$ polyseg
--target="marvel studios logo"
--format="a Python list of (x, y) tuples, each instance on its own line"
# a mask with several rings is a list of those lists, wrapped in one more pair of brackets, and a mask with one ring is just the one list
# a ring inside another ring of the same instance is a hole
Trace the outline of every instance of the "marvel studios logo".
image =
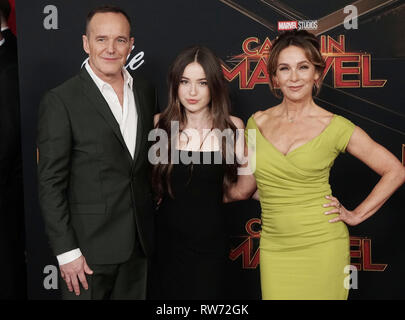
[(293, 30), (293, 29), (304, 30), (316, 30), (318, 27), (318, 21), (316, 20), (303, 20), (301, 21), (279, 21), (278, 24), (278, 31)]

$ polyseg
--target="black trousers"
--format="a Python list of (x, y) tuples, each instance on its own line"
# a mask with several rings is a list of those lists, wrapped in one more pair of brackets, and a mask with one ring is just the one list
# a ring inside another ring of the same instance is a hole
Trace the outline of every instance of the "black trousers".
[[(7, 189), (3, 192), (0, 185), (0, 273), (2, 277), (0, 288), (0, 300), (23, 300), (27, 299), (27, 285), (25, 247), (25, 238), (24, 215), (22, 183), (16, 176), (15, 180), (6, 182)], [(0, 171), (0, 180), (2, 179)]]
[(87, 291), (80, 285), (80, 294), (78, 297), (74, 292), (69, 292), (66, 284), (64, 280), (60, 277), (60, 287), (63, 300), (145, 300), (146, 296), (147, 270), (147, 260), (141, 249), (135, 244), (135, 248), (129, 260), (123, 263), (119, 264), (99, 265), (89, 264), (90, 269), (94, 271), (92, 275), (86, 275), (87, 280), (89, 287)]

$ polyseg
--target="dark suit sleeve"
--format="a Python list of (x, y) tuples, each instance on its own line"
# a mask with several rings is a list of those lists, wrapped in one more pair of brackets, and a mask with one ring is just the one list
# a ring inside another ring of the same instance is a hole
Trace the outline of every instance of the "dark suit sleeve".
[(72, 144), (72, 135), (71, 126), (68, 113), (63, 103), (56, 93), (51, 91), (44, 96), (39, 108), (37, 145), (39, 154), (38, 169), (39, 193), (39, 199), (41, 211), (44, 218), (46, 231), (55, 256), (79, 247), (78, 245), (74, 231), (71, 226), (70, 219), (70, 213), (67, 196), (67, 190), (69, 182), (70, 160)]
[(18, 90), (18, 84), (17, 69), (16, 65), (10, 65), (0, 72), (0, 155), (0, 210), (3, 210), (3, 197), (6, 193), (6, 184), (9, 179), (10, 171), (16, 156), (18, 146), (19, 132), (19, 113)]

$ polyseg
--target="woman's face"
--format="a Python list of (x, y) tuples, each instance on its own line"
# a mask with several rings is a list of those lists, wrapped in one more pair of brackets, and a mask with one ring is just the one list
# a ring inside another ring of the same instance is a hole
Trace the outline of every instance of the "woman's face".
[(204, 70), (200, 64), (196, 62), (191, 62), (193, 63), (188, 64), (184, 70), (183, 74), (181, 78), (178, 90), (178, 96), (181, 103), (183, 105), (187, 112), (195, 113), (207, 107), (210, 102), (211, 98), (206, 77)]
[(319, 79), (320, 75), (316, 70), (314, 65), (307, 59), (305, 52), (302, 48), (295, 46), (289, 46), (280, 52), (277, 65), (276, 74), (274, 77), (275, 83), (281, 90), (285, 98), (294, 101), (299, 101), (304, 100), (312, 96), (312, 92), (315, 81)]

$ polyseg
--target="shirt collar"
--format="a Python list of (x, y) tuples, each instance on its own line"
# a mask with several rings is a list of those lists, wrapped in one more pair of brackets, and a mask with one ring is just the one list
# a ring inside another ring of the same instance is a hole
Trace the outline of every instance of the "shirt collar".
[(133, 79), (131, 75), (129, 73), (125, 67), (124, 66), (122, 70), (123, 72), (124, 80), (124, 84), (129, 86), (129, 87), (132, 91), (133, 87)]
[[(88, 60), (85, 65), (85, 67), (87, 71), (101, 92), (104, 87), (105, 86), (109, 86), (111, 85), (107, 83), (97, 76), (90, 66)], [(133, 85), (133, 79), (132, 77), (127, 70), (123, 67), (122, 69), (122, 73), (124, 78), (124, 85), (129, 87), (132, 91)]]
[(9, 29), (9, 27), (7, 26), (0, 29), (1, 33), (2, 32)]

